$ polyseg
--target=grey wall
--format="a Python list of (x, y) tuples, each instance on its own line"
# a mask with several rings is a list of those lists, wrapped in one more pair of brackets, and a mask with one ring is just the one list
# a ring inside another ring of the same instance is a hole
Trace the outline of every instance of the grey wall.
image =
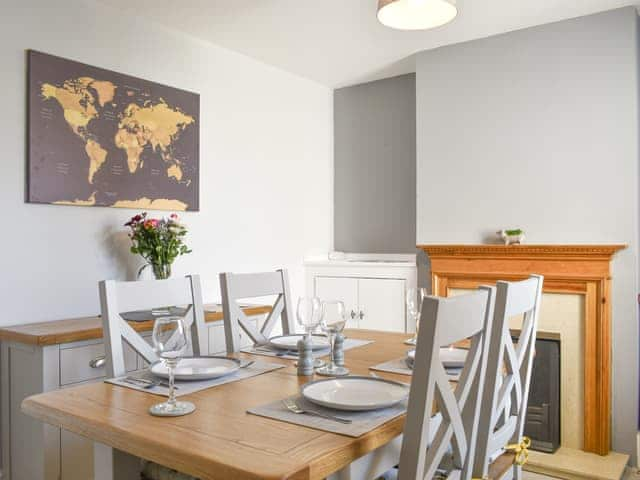
[(334, 91), (334, 248), (341, 251), (375, 253), (415, 253), (416, 164), (415, 117), (415, 75), (411, 74), (340, 89)]
[(631, 7), (420, 53), (417, 62), (417, 243), (481, 243), (488, 233), (504, 227), (523, 227), (530, 243), (625, 243), (630, 246), (614, 258), (613, 277), (613, 449), (634, 455), (637, 420), (638, 377), (637, 274), (638, 226), (638, 31), (635, 9)]

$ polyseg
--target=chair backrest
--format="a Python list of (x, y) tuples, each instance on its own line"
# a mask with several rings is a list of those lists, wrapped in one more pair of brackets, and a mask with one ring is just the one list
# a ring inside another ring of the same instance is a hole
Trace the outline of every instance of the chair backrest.
[[(279, 317), (282, 327), (282, 332), (286, 335), (294, 332), (293, 318), (287, 270), (278, 270), (274, 272), (250, 273), (237, 274), (228, 272), (220, 274), (220, 283), (224, 316), (225, 341), (228, 354), (241, 350), (239, 341), (240, 327), (248, 335), (255, 344), (265, 344)], [(239, 300), (267, 296), (277, 296), (272, 309), (261, 329), (255, 327), (240, 307)]]
[[(474, 463), (474, 476), (483, 477), (487, 474), (491, 460), (508, 444), (520, 443), (522, 439), (526, 414), (539, 313), (542, 295), (543, 277), (539, 275), (531, 275), (528, 279), (517, 282), (498, 281), (496, 288), (496, 299), (484, 391), (482, 402), (476, 456)], [(519, 337), (516, 343), (511, 339), (510, 320), (522, 318), (522, 322)]]
[(126, 375), (122, 340), (126, 341), (131, 347), (149, 363), (155, 362), (158, 358), (153, 349), (121, 316), (122, 312), (138, 311), (170, 306), (191, 306), (185, 318), (186, 328), (190, 330), (193, 355), (207, 355), (209, 351), (199, 275), (192, 275), (176, 279), (127, 282), (108, 280), (99, 282), (99, 285), (107, 375), (111, 377)]
[[(450, 468), (459, 472), (461, 480), (470, 480), (471, 474), (480, 402), (486, 365), (495, 291), (495, 287), (480, 287), (480, 291), (465, 295), (446, 298), (428, 296), (423, 301), (410, 393), (399, 467), (399, 480), (431, 480), (451, 448), (453, 452), (453, 462)], [(470, 347), (455, 392), (440, 358), (440, 349), (465, 339), (471, 339)], [(433, 415), (434, 400), (438, 413)]]

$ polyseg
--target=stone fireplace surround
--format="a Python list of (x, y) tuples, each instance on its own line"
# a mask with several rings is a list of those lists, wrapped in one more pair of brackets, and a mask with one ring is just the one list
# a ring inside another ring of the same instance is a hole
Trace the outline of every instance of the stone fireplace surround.
[[(575, 353), (582, 353), (577, 363), (584, 371), (579, 387), (583, 390), (582, 401), (577, 410), (583, 418), (583, 422), (571, 431), (573, 447), (578, 442), (579, 449), (601, 455), (607, 455), (610, 449), (611, 411), (610, 401), (611, 391), (611, 317), (610, 294), (611, 288), (610, 261), (614, 254), (626, 246), (619, 245), (418, 245), (430, 258), (432, 294), (443, 296), (454, 294), (456, 290), (476, 288), (480, 285), (494, 283), (498, 280), (516, 280), (524, 278), (534, 272), (545, 276), (543, 292), (551, 297), (546, 303), (561, 301), (567, 307), (566, 300), (580, 306), (575, 313), (582, 317), (582, 339), (576, 344), (580, 347)], [(544, 325), (543, 331), (551, 329), (553, 325)], [(577, 432), (582, 438), (575, 438)], [(544, 321), (541, 317), (541, 328)]]

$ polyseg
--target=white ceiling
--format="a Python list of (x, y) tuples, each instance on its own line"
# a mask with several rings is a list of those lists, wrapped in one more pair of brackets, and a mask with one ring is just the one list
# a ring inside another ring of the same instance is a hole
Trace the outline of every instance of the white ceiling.
[(376, 17), (377, 0), (181, 0), (100, 0), (104, 3), (134, 12), (144, 12), (144, 16), (165, 25), (331, 87), (338, 87), (415, 71), (412, 55), (419, 51), (537, 25), (634, 4), (639, 0), (458, 0), (459, 15), (452, 23), (430, 31), (410, 32), (395, 31), (378, 24)]

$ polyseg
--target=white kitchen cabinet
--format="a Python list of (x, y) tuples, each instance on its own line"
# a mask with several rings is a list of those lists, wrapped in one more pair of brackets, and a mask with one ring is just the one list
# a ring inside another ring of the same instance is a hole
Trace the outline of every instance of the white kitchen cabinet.
[(358, 280), (359, 320), (358, 328), (377, 330), (407, 332), (406, 324), (405, 303), (406, 279), (393, 279), (363, 278)]
[(370, 259), (359, 255), (357, 258), (337, 261), (319, 260), (309, 260), (305, 261), (307, 295), (317, 296), (322, 300), (340, 300), (344, 302), (347, 314), (347, 328), (359, 328), (385, 331), (414, 332), (415, 325), (407, 325), (406, 317), (405, 298), (407, 289), (416, 286), (416, 272), (415, 255), (404, 255), (394, 260), (388, 256), (374, 256)]
[(347, 321), (346, 328), (359, 328), (358, 323), (358, 313), (359, 309), (358, 294), (358, 279), (346, 277), (329, 277), (319, 276), (315, 278), (315, 290), (313, 294), (322, 300), (338, 300), (344, 302), (347, 315)]

